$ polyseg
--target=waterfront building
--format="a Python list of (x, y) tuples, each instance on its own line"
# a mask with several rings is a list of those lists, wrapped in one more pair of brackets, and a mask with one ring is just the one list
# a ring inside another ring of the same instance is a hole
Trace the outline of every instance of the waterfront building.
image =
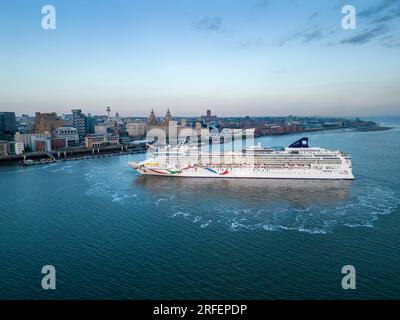
[(164, 119), (161, 121), (157, 121), (154, 111), (152, 109), (147, 121), (147, 126), (146, 131), (148, 132), (153, 129), (159, 129), (163, 131), (165, 134), (167, 138), (168, 136), (169, 130), (168, 130), (170, 122), (171, 121), (173, 121), (172, 116), (169, 109), (168, 109)]
[(10, 148), (9, 141), (0, 140), (0, 156), (7, 156), (10, 152)]
[(47, 132), (51, 132), (56, 128), (64, 126), (64, 122), (60, 117), (59, 118), (55, 112), (51, 113), (44, 113), (36, 112), (35, 116), (36, 116), (34, 128), (33, 133), (38, 134), (43, 134)]
[(85, 144), (86, 148), (96, 148), (102, 146), (114, 146), (119, 145), (119, 135), (115, 134), (109, 134), (105, 133), (107, 134), (90, 134), (85, 137)]
[(85, 137), (85, 144), (86, 148), (94, 148), (102, 146), (104, 142), (104, 135), (102, 134), (90, 134)]
[(39, 138), (35, 137), (33, 138), (32, 139), (32, 150), (38, 152), (50, 152), (51, 150), (51, 139), (49, 138)]
[(66, 138), (51, 138), (50, 141), (51, 146), (51, 150), (60, 150), (65, 149), (71, 145), (68, 145), (68, 142)]
[(62, 139), (66, 140), (66, 142), (67, 146), (74, 146), (79, 145), (80, 141), (80, 138), (78, 133), (78, 129), (74, 127), (60, 127), (55, 130), (54, 131), (54, 138)]
[(104, 137), (104, 142), (106, 145), (113, 146), (119, 145), (119, 135), (117, 134), (106, 134)]
[(143, 141), (145, 140), (145, 136), (143, 137), (125, 136), (119, 136), (119, 143), (122, 145), (130, 145), (139, 141)]
[(108, 122), (108, 121), (103, 123), (95, 125), (95, 134), (99, 134), (104, 135), (108, 133), (116, 133), (117, 131), (117, 127), (115, 122)]
[(85, 114), (83, 114), (81, 109), (73, 109), (72, 111), (73, 125), (77, 130), (79, 136), (79, 140), (80, 142), (84, 141), (84, 139), (87, 133), (87, 118)]
[(32, 139), (39, 138), (37, 139), (42, 138), (40, 139), (50, 138), (50, 133), (40, 134), (25, 134), (18, 132), (17, 132), (14, 137), (14, 140), (23, 144), (25, 149), (34, 149), (32, 148), (33, 142), (32, 144)]
[(167, 109), (167, 112), (165, 118), (163, 122), (164, 125), (168, 125), (169, 123), (172, 119), (172, 117), (169, 109)]
[(11, 153), (14, 153), (16, 155), (20, 155), (24, 153), (24, 147), (23, 143), (17, 142), (12, 142), (10, 143), (11, 147)]
[(144, 122), (128, 122), (126, 125), (126, 129), (129, 136), (137, 138), (144, 137), (146, 133), (146, 123)]
[(153, 109), (152, 109), (147, 121), (147, 126), (153, 126), (157, 125), (157, 120)]
[[(154, 140), (161, 139), (160, 134), (164, 135), (165, 139), (163, 140), (167, 139), (168, 129), (167, 125), (166, 127), (164, 123), (164, 121), (158, 121), (155, 114), (153, 109), (152, 109), (149, 116), (147, 120), (146, 133), (147, 133), (146, 137), (151, 140), (156, 139)], [(171, 116), (170, 112), (168, 116)]]
[(0, 134), (15, 134), (16, 130), (17, 130), (17, 126), (15, 114), (14, 112), (0, 112)]
[(199, 121), (199, 128), (192, 130), (188, 125), (186, 119), (181, 119), (180, 124), (178, 121), (174, 120), (169, 109), (168, 109), (165, 117), (162, 121), (157, 121), (156, 117), (152, 109), (147, 121), (146, 132), (146, 138), (150, 140), (156, 140), (160, 141), (165, 140), (165, 142), (169, 144), (173, 144), (178, 143), (178, 139), (181, 134), (194, 141), (202, 134), (202, 127)]
[(18, 142), (12, 141), (6, 141), (2, 140), (1, 142), (0, 140), (0, 156), (16, 155), (20, 155), (23, 154), (24, 150), (24, 148), (23, 144)]

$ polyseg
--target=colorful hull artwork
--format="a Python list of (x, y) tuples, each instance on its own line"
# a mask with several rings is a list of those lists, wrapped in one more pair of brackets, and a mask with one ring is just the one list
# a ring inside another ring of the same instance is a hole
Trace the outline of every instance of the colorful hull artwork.
[[(178, 175), (185, 171), (185, 170), (192, 169), (195, 167), (189, 167), (177, 170), (165, 169), (157, 169), (146, 167), (144, 167), (140, 169), (142, 170), (146, 173), (147, 170), (156, 174), (165, 175)], [(226, 168), (221, 171), (223, 172), (218, 172), (215, 170), (209, 167), (202, 167), (199, 169), (203, 169), (213, 173), (216, 175), (225, 175), (229, 174), (230, 171), (227, 169)], [(195, 168), (197, 169), (200, 167)]]

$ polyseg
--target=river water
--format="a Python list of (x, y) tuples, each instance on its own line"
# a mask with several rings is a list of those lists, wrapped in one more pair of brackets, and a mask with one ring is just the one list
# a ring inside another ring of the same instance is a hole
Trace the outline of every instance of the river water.
[[(395, 129), (380, 132), (328, 131), (309, 134), (310, 145), (343, 150), (352, 156), (355, 181), (314, 181), (176, 178), (140, 176), (127, 166), (128, 161), (143, 159), (145, 154), (76, 161), (25, 168), (13, 166), (0, 166), (0, 298), (15, 299), (208, 299), (293, 299), (400, 298), (400, 182), (400, 118), (383, 118), (376, 120)], [(57, 271), (57, 290), (47, 292), (41, 288), (41, 267), (47, 264), (54, 265)], [(357, 269), (357, 290), (342, 290), (341, 285), (341, 267), (350, 264)], [(276, 137), (263, 137), (255, 140), (263, 145), (287, 145), (303, 135), (289, 135)]]

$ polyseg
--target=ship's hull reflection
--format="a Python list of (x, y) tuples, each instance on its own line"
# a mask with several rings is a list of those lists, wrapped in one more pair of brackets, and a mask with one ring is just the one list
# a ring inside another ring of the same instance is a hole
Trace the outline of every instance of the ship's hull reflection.
[(287, 202), (298, 207), (302, 207), (314, 204), (327, 204), (332, 205), (343, 202), (348, 198), (351, 181), (337, 180), (302, 180), (280, 179), (256, 179), (190, 178), (162, 177), (141, 175), (135, 178), (134, 182), (135, 188), (144, 188), (155, 194), (169, 195), (188, 200), (193, 199), (197, 200), (201, 199), (216, 200), (220, 199), (245, 202), (265, 202), (270, 203), (283, 202)]

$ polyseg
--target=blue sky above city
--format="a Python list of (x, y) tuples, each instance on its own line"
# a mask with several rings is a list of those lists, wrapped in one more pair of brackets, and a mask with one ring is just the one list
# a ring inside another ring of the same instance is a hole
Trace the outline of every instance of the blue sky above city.
[[(163, 115), (168, 107), (173, 115), (196, 116), (210, 108), (219, 116), (243, 115), (258, 116), (281, 115), (343, 115), (354, 116), (400, 115), (400, 0), (362, 1), (253, 0), (168, 0), (114, 1), (84, 0), (42, 1), (2, 0), (0, 6), (0, 110), (32, 114), (36, 111), (66, 113), (77, 107), (94, 114), (105, 113), (106, 105), (125, 116), (145, 116), (153, 108), (157, 115)], [(41, 8), (48, 3), (56, 7), (57, 30), (43, 30)], [(355, 30), (343, 30), (341, 7), (347, 4), (354, 5), (357, 15), (357, 26)]]

